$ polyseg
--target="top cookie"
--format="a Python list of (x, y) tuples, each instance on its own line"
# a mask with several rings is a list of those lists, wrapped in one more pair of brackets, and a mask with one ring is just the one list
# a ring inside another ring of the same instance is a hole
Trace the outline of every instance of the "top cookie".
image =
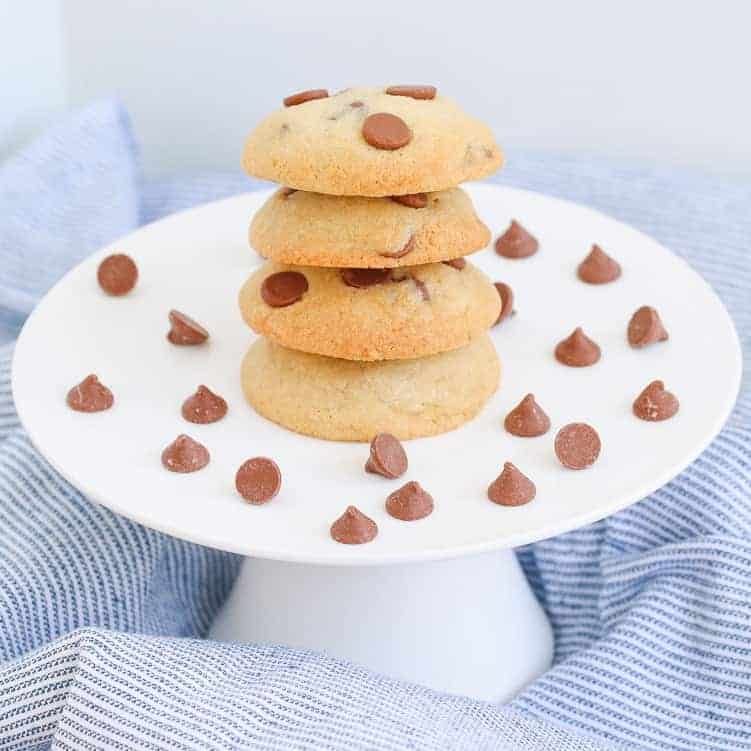
[[(307, 98), (302, 94), (287, 98), (288, 105), (266, 117), (247, 139), (242, 164), (249, 174), (300, 190), (337, 195), (353, 195), (377, 197), (443, 190), (467, 180), (482, 178), (495, 172), (502, 164), (502, 155), (489, 128), (462, 112), (453, 101), (445, 97), (421, 98), (431, 95), (430, 87), (349, 88), (333, 96), (324, 96), (322, 91), (314, 92), (318, 98)], [(407, 94), (385, 93), (408, 88)]]

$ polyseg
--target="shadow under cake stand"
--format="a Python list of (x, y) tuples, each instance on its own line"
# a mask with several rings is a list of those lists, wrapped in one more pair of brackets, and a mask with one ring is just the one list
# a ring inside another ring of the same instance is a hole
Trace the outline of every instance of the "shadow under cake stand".
[[(481, 217), (497, 235), (515, 217), (540, 239), (540, 253), (523, 261), (500, 258), (487, 248), (471, 258), (495, 281), (507, 281), (515, 291), (517, 314), (491, 332), (502, 362), (501, 387), (477, 418), (449, 434), (406, 442), (410, 465), (405, 477), (392, 481), (363, 472), (368, 445), (327, 442), (293, 434), (259, 417), (244, 400), (239, 381), (240, 362), (253, 337), (239, 317), (237, 291), (260, 260), (247, 246), (247, 225), (268, 192), (243, 195), (180, 213), (144, 228), (91, 256), (59, 282), (30, 316), (17, 343), (12, 374), (14, 395), (20, 418), (37, 448), (64, 477), (94, 500), (131, 519), (177, 537), (247, 556), (236, 585), (209, 635), (217, 639), (285, 644), (322, 651), (398, 678), (488, 700), (506, 700), (550, 666), (552, 631), (516, 560), (512, 548), (586, 525), (633, 503), (662, 486), (693, 460), (722, 427), (736, 398), (741, 374), (740, 346), (732, 322), (715, 293), (686, 263), (648, 237), (590, 209), (525, 191), (482, 184), (467, 187)], [(597, 428), (604, 444), (599, 461), (581, 473), (564, 469), (554, 458), (553, 437), (562, 424), (585, 420)], [(234, 473), (245, 459), (258, 455), (274, 457), (284, 474), (281, 493), (265, 507), (247, 506), (234, 491)], [(108, 298), (96, 285), (96, 267), (103, 257), (115, 251), (131, 254), (141, 270), (138, 286), (124, 298)], [(537, 483), (537, 497), (525, 507), (504, 508), (487, 501), (486, 488), (510, 460)], [(385, 496), (410, 479), (418, 480), (435, 498), (435, 513), (419, 522), (400, 522), (385, 514)], [(162, 469), (159, 453), (179, 433), (189, 434), (209, 447), (212, 463), (196, 474), (178, 476)], [(660, 378), (682, 400), (679, 414), (663, 424), (634, 419), (630, 403), (649, 381)], [(503, 431), (502, 418), (528, 392), (533, 392), (553, 421), (549, 435), (533, 439), (516, 438)], [(64, 404), (66, 391), (92, 371), (115, 392), (115, 408), (99, 414), (75, 414)], [(231, 406), (226, 419), (211, 425), (192, 425), (181, 419), (180, 404), (201, 382), (225, 397)], [(567, 368), (554, 361), (553, 346), (580, 324), (602, 348), (602, 360), (590, 369)], [(640, 351), (629, 348), (624, 334), (632, 311), (646, 303), (659, 309), (671, 339)], [(340, 545), (329, 537), (329, 525), (351, 503), (376, 520), (380, 531), (374, 542), (359, 546)], [(576, 278), (576, 267), (595, 241), (623, 265), (622, 279), (604, 286), (585, 285)], [(207, 345), (178, 348), (166, 342), (167, 313), (173, 307), (190, 315), (212, 332)]]

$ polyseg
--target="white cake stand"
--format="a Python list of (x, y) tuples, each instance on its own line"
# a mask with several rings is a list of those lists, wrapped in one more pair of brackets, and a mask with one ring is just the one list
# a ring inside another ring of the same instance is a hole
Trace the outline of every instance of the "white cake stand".
[[(502, 387), (478, 418), (451, 434), (408, 442), (409, 475), (397, 482), (364, 473), (367, 445), (332, 443), (295, 435), (257, 416), (243, 399), (238, 378), (239, 363), (253, 336), (242, 323), (236, 305), (237, 291), (259, 259), (247, 248), (246, 227), (267, 193), (248, 194), (197, 208), (146, 227), (100, 251), (69, 273), (42, 301), (27, 322), (16, 347), (12, 384), (19, 414), (34, 443), (58, 471), (92, 499), (136, 521), (181, 538), (248, 556), (237, 584), (212, 632), (219, 639), (282, 643), (324, 651), (393, 676), (485, 699), (506, 700), (550, 665), (551, 631), (517, 564), (511, 548), (585, 525), (632, 504), (664, 484), (696, 457), (723, 425), (737, 396), (741, 370), (740, 345), (728, 314), (709, 286), (680, 259), (643, 234), (584, 207), (519, 190), (477, 184), (469, 188), (481, 216), (496, 234), (516, 217), (539, 237), (542, 250), (529, 260), (509, 261), (487, 250), (472, 258), (495, 280), (507, 280), (515, 290), (517, 315), (492, 332), (503, 363)], [(600, 431), (604, 448), (597, 465), (582, 473), (563, 469), (553, 456), (554, 431), (569, 421), (588, 421)], [(247, 506), (233, 490), (235, 470), (246, 458), (258, 455), (275, 457), (283, 472), (282, 493), (266, 507)], [(514, 462), (537, 483), (537, 499), (522, 508), (503, 508), (489, 502), (484, 493), (506, 459)], [(436, 498), (436, 511), (426, 520), (406, 524), (390, 518), (383, 509), (386, 495), (408, 479), (418, 479)], [(132, 255), (142, 273), (136, 290), (121, 300), (107, 297), (97, 287), (95, 269), (102, 257), (116, 250)], [(681, 399), (681, 412), (667, 423), (650, 424), (634, 419), (629, 408), (636, 394), (652, 379), (661, 378)], [(502, 417), (530, 390), (554, 421), (549, 435), (535, 439), (514, 438), (502, 430)], [(195, 475), (172, 475), (160, 466), (161, 449), (183, 431), (209, 446), (213, 461)], [(117, 396), (114, 409), (95, 415), (75, 414), (64, 405), (67, 389), (91, 371), (97, 373)], [(627, 347), (624, 330), (632, 312), (644, 303), (656, 306), (671, 334), (670, 341), (639, 352)], [(570, 370), (552, 357), (553, 345), (579, 324), (603, 347), (603, 359), (592, 368)], [(195, 426), (182, 421), (179, 404), (202, 382), (223, 395), (231, 405), (227, 418), (213, 425)], [(380, 535), (367, 546), (344, 546), (329, 538), (329, 524), (351, 503), (378, 521)], [(574, 268), (596, 241), (623, 264), (623, 278), (611, 285), (592, 287), (577, 281)], [(176, 348), (165, 341), (169, 308), (182, 310), (210, 329), (210, 343), (198, 348)]]

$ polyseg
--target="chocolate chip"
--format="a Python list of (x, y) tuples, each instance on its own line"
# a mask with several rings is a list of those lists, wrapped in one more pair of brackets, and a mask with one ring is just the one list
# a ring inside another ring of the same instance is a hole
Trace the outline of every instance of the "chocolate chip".
[(167, 335), (167, 339), (172, 343), (179, 346), (192, 346), (201, 344), (207, 340), (209, 336), (208, 331), (195, 321), (184, 314), (176, 310), (171, 310), (169, 314), (169, 320), (171, 325), (171, 329)]
[(506, 417), (504, 423), (505, 429), (513, 435), (521, 437), (535, 437), (545, 434), (550, 428), (550, 419), (537, 403), (533, 394), (527, 394), (522, 400)]
[(505, 462), (501, 473), (489, 487), (487, 493), (490, 500), (497, 504), (505, 506), (518, 506), (523, 505), (534, 499), (536, 492), (536, 485), (527, 477), (511, 462)]
[(302, 273), (294, 271), (285, 271), (272, 274), (264, 279), (261, 288), (261, 295), (264, 301), (272, 307), (284, 307), (299, 301), (308, 289), (308, 281)]
[(210, 455), (206, 447), (185, 434), (181, 434), (163, 450), (161, 457), (163, 466), (171, 472), (182, 473), (191, 473), (202, 469), (210, 462)]
[(367, 111), (367, 107), (363, 101), (355, 100), (348, 105), (326, 118), (331, 121), (336, 121), (354, 112), (358, 113), (362, 117), (364, 117)]
[(628, 326), (628, 341), (631, 346), (635, 348), (641, 348), (654, 343), (667, 340), (669, 336), (663, 325), (658, 312), (653, 308), (649, 306), (641, 306), (633, 315)]
[(577, 271), (579, 278), (586, 283), (593, 284), (603, 284), (611, 282), (617, 279), (621, 276), (621, 268), (619, 264), (602, 250), (598, 245), (594, 244), (589, 254), (580, 264)]
[(600, 347), (592, 340), (585, 335), (581, 327), (577, 327), (570, 336), (558, 343), (555, 349), (555, 356), (558, 361), (563, 364), (572, 367), (585, 367), (593, 365), (600, 359), (601, 353)]
[(391, 86), (386, 89), (386, 94), (397, 96), (405, 96), (420, 100), (431, 100), (435, 98), (437, 91), (436, 87), (429, 85), (399, 85), (395, 86)]
[(402, 205), (416, 209), (424, 208), (427, 204), (428, 200), (426, 193), (418, 193), (414, 194), (409, 194), (391, 197), (392, 200)]
[(633, 413), (637, 418), (647, 421), (660, 421), (668, 419), (675, 415), (679, 409), (679, 402), (673, 393), (665, 389), (664, 383), (660, 380), (654, 380), (639, 395), (633, 403)]
[(378, 254), (383, 257), (398, 259), (405, 256), (413, 250), (415, 245), (414, 235), (411, 235), (405, 244), (400, 250), (392, 252), (383, 251)]
[(309, 101), (325, 98), (329, 96), (328, 91), (324, 89), (315, 89), (313, 90), (308, 90), (296, 93), (286, 97), (283, 101), (284, 106), (287, 107), (299, 105)]
[(415, 481), (410, 481), (387, 497), (386, 504), (386, 510), (393, 517), (405, 521), (411, 521), (421, 519), (432, 513), (434, 506), (433, 497)]
[(376, 148), (383, 150), (395, 150), (405, 146), (412, 140), (412, 132), (405, 122), (401, 118), (389, 113), (376, 113), (367, 117), (363, 123), (362, 134), (367, 143)]
[(357, 114), (361, 117), (364, 117), (368, 110), (367, 104), (356, 99), (354, 102), (350, 102), (347, 106), (339, 110), (332, 115), (329, 115), (327, 119), (335, 121), (352, 114), (353, 112)]
[(391, 269), (365, 269), (348, 268), (340, 271), (343, 280), (348, 286), (356, 288), (367, 288), (384, 282), (388, 280), (391, 273)]
[(100, 263), (97, 272), (97, 277), (100, 287), (108, 294), (114, 296), (123, 296), (132, 290), (138, 280), (138, 270), (134, 261), (128, 256), (124, 254), (115, 254), (107, 257)]
[(112, 392), (98, 380), (97, 375), (91, 374), (78, 384), (69, 390), (66, 399), (68, 406), (75, 411), (90, 413), (107, 410), (113, 406), (114, 400)]
[(463, 270), (466, 266), (466, 260), (461, 257), (454, 259), (443, 261), (442, 263), (458, 270)]
[(380, 433), (373, 438), (370, 447), (370, 455), (365, 467), (366, 472), (379, 474), (390, 479), (394, 479), (404, 474), (408, 467), (408, 459), (403, 447), (397, 438), (387, 433)]
[(411, 278), (416, 287), (420, 294), (423, 301), (425, 302), (429, 302), (431, 298), (428, 287), (425, 282), (413, 274), (410, 274)]
[(181, 412), (185, 420), (195, 424), (207, 424), (215, 422), (223, 418), (228, 410), (227, 402), (204, 385), (200, 385), (195, 393), (187, 398), (183, 403)]
[(281, 473), (279, 468), (273, 460), (263, 457), (257, 457), (246, 460), (236, 472), (235, 485), (238, 492), (245, 500), (254, 505), (265, 504), (276, 496), (281, 486)]
[(520, 224), (513, 219), (509, 227), (496, 241), (495, 246), (496, 253), (504, 257), (515, 259), (526, 258), (536, 253), (539, 247), (538, 240), (532, 235)]
[(556, 436), (554, 445), (556, 454), (560, 462), (567, 468), (578, 470), (584, 469), (592, 465), (598, 458), (601, 448), (601, 441), (595, 429), (585, 423), (572, 423), (563, 427)]
[(297, 192), (297, 189), (292, 188), (288, 187), (285, 186), (280, 189), (280, 195), (282, 198), (286, 198)]
[(496, 282), (494, 285), (500, 297), (502, 306), (499, 316), (494, 325), (498, 325), (504, 320), (512, 315), (514, 311), (513, 310), (514, 296), (511, 288), (508, 284), (501, 282)]
[(353, 506), (349, 506), (341, 516), (331, 525), (330, 534), (335, 541), (344, 544), (363, 544), (371, 541), (376, 537), (378, 530), (376, 523)]

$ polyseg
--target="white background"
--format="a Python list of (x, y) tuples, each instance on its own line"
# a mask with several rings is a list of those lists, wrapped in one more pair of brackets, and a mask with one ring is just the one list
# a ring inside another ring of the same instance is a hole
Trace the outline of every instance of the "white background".
[(751, 174), (751, 42), (751, 3), (744, 0), (515, 0), (464, 0), (460, 2), (381, 0), (376, 2), (295, 0), (255, 2), (237, 0), (0, 0), (0, 155), (47, 123), (52, 114), (109, 93), (118, 93), (131, 111), (150, 172), (203, 168), (236, 168), (244, 134), (287, 93), (310, 87), (341, 88), (354, 83), (434, 83), (492, 124), (508, 153), (521, 146), (612, 155), (695, 166), (718, 171)]

